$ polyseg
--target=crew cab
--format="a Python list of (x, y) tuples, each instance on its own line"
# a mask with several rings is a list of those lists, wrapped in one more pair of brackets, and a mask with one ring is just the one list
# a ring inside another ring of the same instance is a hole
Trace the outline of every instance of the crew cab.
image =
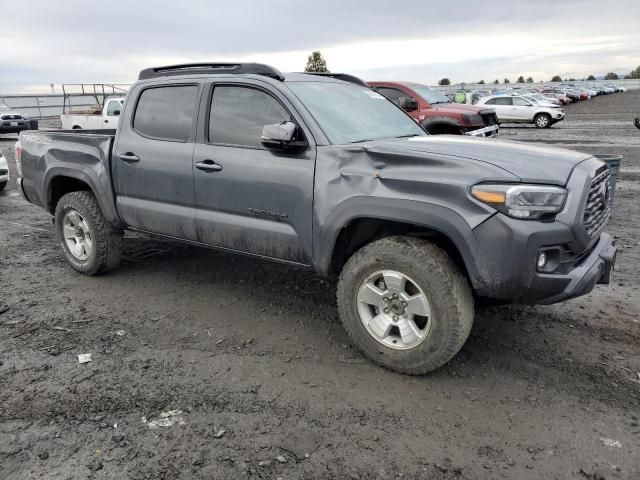
[(549, 128), (554, 124), (564, 119), (565, 113), (561, 107), (550, 104), (541, 104), (534, 99), (523, 96), (505, 95), (507, 96), (495, 96), (485, 97), (479, 100), (478, 105), (484, 105), (495, 108), (500, 123), (530, 123), (539, 128)]
[(476, 136), (494, 136), (498, 134), (498, 124), (494, 109), (454, 103), (446, 96), (440, 92), (422, 84), (405, 82), (388, 82), (374, 81), (368, 83), (372, 88), (405, 110), (430, 134), (468, 134)]
[(123, 231), (127, 229), (308, 269), (328, 278), (337, 277), (337, 312), (352, 340), (372, 361), (396, 371), (417, 375), (439, 368), (456, 354), (470, 335), (476, 299), (547, 305), (586, 294), (598, 283), (607, 283), (617, 253), (610, 236), (603, 232), (610, 214), (609, 170), (605, 164), (588, 154), (478, 137), (427, 134), (408, 114), (374, 90), (326, 76), (282, 73), (264, 64), (202, 64), (147, 68), (128, 92), (117, 131), (55, 131), (21, 132), (18, 187), (24, 197), (52, 215), (61, 252), (74, 270), (92, 276), (116, 267), (121, 259)]
[(104, 105), (99, 105), (95, 108), (85, 112), (73, 112), (66, 114), (62, 114), (60, 117), (63, 129), (107, 130), (116, 129), (118, 125), (121, 112), (123, 107), (124, 97), (110, 98), (105, 101)]

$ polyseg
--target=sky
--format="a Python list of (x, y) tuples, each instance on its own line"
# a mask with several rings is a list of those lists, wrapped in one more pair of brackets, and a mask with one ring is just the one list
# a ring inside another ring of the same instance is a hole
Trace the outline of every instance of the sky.
[(388, 0), (286, 0), (215, 0), (111, 0), (104, 2), (69, 0), (29, 0), (14, 8), (3, 8), (0, 20), (0, 93), (26, 93), (47, 91), (50, 83), (132, 83), (144, 67), (199, 61), (252, 61), (270, 64), (284, 72), (303, 70), (311, 50), (321, 50), (331, 71), (355, 74), (366, 80), (405, 80), (433, 84), (445, 76), (455, 83), (509, 78), (513, 83), (519, 75), (545, 81), (555, 76), (583, 78), (590, 74), (601, 75), (609, 71), (627, 73), (640, 64), (640, 0), (490, 0), (458, 1), (408, 0), (392, 2)]

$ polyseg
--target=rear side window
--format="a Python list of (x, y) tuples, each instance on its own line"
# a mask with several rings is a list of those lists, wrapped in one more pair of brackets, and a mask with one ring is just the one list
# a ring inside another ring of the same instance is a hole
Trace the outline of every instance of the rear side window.
[(265, 125), (278, 123), (291, 120), (289, 113), (276, 99), (266, 92), (248, 87), (223, 85), (214, 87), (209, 122), (209, 143), (233, 145), (250, 147), (263, 148), (261, 141), (262, 130)]
[(500, 105), (512, 105), (512, 101), (511, 97), (499, 97), (494, 99), (495, 101), (491, 104)]
[(185, 142), (189, 139), (196, 106), (196, 97), (198, 88), (195, 84), (186, 86), (171, 86), (155, 87), (144, 90), (140, 96), (134, 116), (133, 129), (146, 136), (162, 139)]

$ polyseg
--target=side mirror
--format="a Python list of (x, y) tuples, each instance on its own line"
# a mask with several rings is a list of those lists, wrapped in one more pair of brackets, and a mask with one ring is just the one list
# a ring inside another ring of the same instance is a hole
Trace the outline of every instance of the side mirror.
[(408, 97), (401, 97), (399, 100), (399, 106), (406, 111), (412, 111), (417, 110), (419, 106), (417, 101), (415, 99)]
[(267, 148), (277, 150), (297, 149), (307, 147), (307, 142), (303, 139), (299, 139), (299, 130), (296, 124), (290, 121), (285, 121), (281, 123), (265, 125), (262, 132), (261, 139), (261, 143)]

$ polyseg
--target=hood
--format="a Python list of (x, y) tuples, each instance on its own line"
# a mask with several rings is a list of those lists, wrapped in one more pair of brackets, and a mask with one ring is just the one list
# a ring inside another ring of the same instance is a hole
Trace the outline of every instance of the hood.
[(419, 137), (377, 140), (366, 143), (365, 148), (376, 148), (401, 151), (430, 153), (467, 159), (471, 161), (487, 163), (502, 169), (519, 178), (522, 182), (561, 185), (565, 185), (574, 167), (592, 155), (553, 147), (544, 147), (511, 141), (477, 137), (450, 135), (429, 135)]
[(440, 104), (436, 104), (431, 106), (431, 110), (438, 111), (444, 113), (469, 114), (476, 114), (484, 110), (491, 110), (490, 106), (480, 107), (474, 105), (462, 104), (458, 104), (451, 102), (453, 103)]

